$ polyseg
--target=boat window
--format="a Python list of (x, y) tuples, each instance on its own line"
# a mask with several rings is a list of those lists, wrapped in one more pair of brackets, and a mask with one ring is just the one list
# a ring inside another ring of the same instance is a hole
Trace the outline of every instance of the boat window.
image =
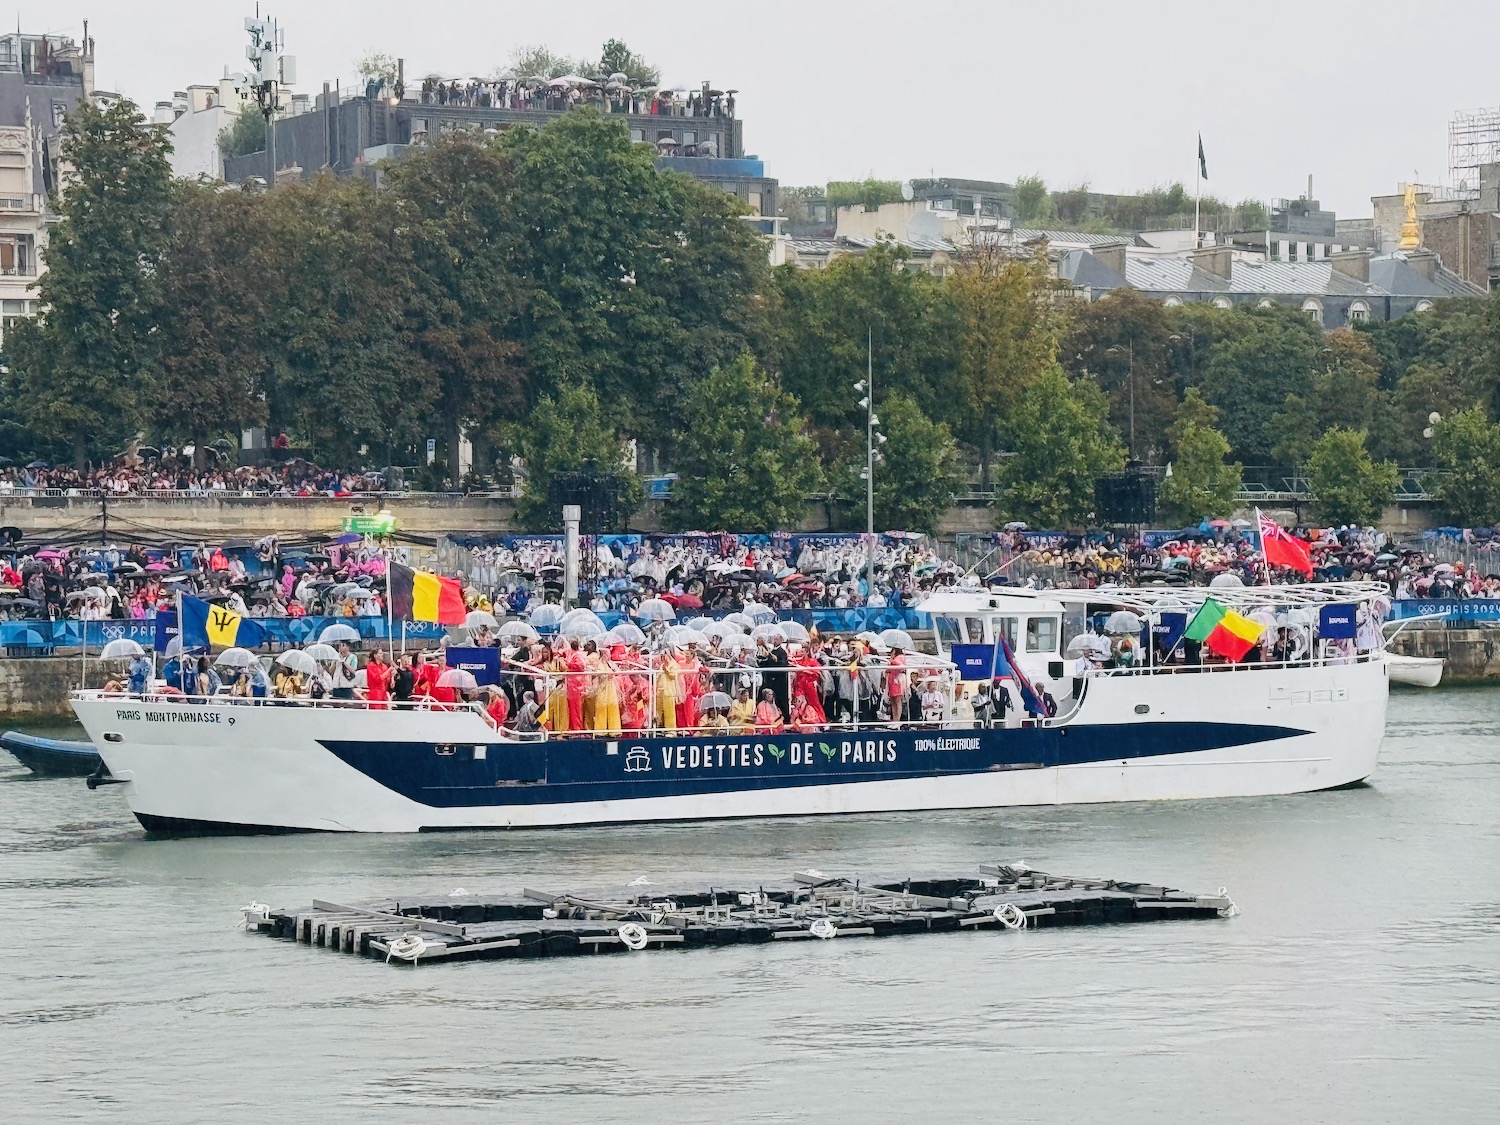
[(1058, 623), (1054, 617), (1034, 617), (1027, 620), (1026, 651), (1030, 653), (1053, 653), (1057, 651)]
[(972, 644), (984, 643), (984, 618), (971, 616), (962, 619), (967, 634), (968, 642)]
[(934, 620), (938, 642), (945, 647), (965, 643), (959, 618), (945, 616), (936, 616)]
[(997, 636), (1004, 636), (1012, 651), (1016, 650), (1018, 634), (1018, 617), (998, 617), (993, 619)]

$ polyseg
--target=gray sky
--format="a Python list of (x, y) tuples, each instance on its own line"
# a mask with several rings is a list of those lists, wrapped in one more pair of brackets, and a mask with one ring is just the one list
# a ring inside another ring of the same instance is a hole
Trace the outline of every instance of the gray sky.
[[(1039, 171), (1054, 188), (1087, 182), (1098, 191), (1126, 191), (1182, 178), (1192, 190), (1198, 130), (1203, 134), (1210, 176), (1204, 190), (1232, 200), (1298, 196), (1313, 173), (1315, 196), (1345, 216), (1369, 215), (1369, 195), (1396, 191), (1400, 181), (1439, 182), (1447, 179), (1447, 124), (1453, 110), (1500, 104), (1491, 48), (1500, 38), (1500, 5), (1492, 1), (1270, 0), (1255, 5), (1179, 0), (986, 3), (945, 0), (730, 4), (475, 0), (265, 0), (265, 11), (280, 18), (299, 68), (299, 89), (316, 92), (324, 79), (353, 83), (354, 60), (371, 49), (405, 56), (408, 74), (488, 75), (519, 45), (544, 43), (558, 52), (594, 56), (606, 38), (619, 37), (659, 67), (667, 83), (737, 88), (747, 146), (785, 186), (876, 176), (899, 179), (930, 174), (1004, 180)], [(79, 34), (85, 17), (97, 42), (97, 82), (149, 106), (191, 82), (209, 81), (244, 64), (242, 22), (255, 0), (21, 0), (22, 29)]]

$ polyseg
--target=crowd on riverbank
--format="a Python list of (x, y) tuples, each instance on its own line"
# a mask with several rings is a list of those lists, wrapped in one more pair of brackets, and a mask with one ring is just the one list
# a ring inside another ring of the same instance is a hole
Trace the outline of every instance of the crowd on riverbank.
[(386, 491), (386, 475), (380, 472), (354, 472), (325, 469), (301, 459), (271, 465), (197, 469), (190, 458), (152, 458), (81, 471), (68, 466), (51, 466), (43, 462), (0, 468), (0, 496), (45, 494), (49, 492), (83, 495), (128, 496), (170, 493), (200, 496), (243, 494), (312, 497), (346, 497), (356, 493)]

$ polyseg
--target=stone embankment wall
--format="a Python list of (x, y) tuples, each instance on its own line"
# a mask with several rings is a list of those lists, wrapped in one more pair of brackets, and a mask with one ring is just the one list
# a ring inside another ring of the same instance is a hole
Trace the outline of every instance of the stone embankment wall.
[(1395, 639), (1391, 648), (1404, 655), (1445, 658), (1443, 683), (1475, 683), (1500, 680), (1500, 627), (1479, 627), (1465, 628), (1416, 628), (1404, 630)]
[(49, 716), (71, 716), (72, 712), (67, 700), (68, 692), (78, 687), (81, 664), (79, 659), (51, 658), (40, 657), (0, 659), (0, 715)]

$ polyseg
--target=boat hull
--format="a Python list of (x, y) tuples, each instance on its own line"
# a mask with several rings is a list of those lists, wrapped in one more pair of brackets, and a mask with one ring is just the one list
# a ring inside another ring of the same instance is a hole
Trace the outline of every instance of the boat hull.
[(684, 734), (667, 738), (555, 739), (540, 743), (504, 742), (478, 713), (231, 704), (201, 705), (77, 697), (74, 706), (138, 818), (151, 830), (168, 832), (302, 830), (399, 832), (1230, 797), (1315, 791), (1350, 785), (1375, 771), (1388, 694), (1385, 665), (1380, 659), (1345, 666), (1089, 677), (1078, 710), (1066, 724), (990, 730), (865, 730), (776, 735)]
[(7, 731), (0, 735), (0, 746), (35, 773), (44, 776), (87, 776), (97, 771), (102, 765), (102, 760), (94, 744), (84, 741), (49, 739), (13, 731)]

